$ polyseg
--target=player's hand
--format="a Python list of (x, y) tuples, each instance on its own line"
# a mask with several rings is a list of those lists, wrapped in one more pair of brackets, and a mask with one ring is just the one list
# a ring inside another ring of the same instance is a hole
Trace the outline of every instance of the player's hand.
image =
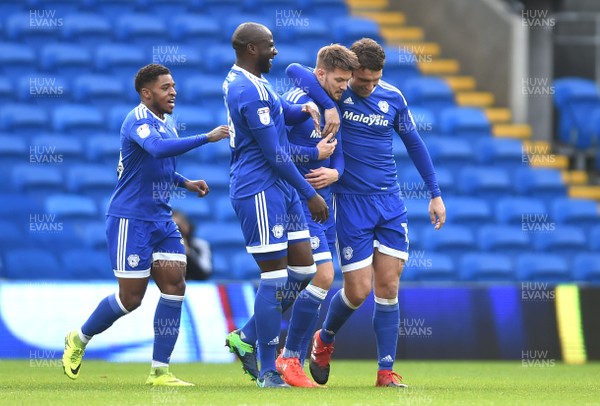
[(317, 169), (311, 169), (309, 173), (304, 176), (310, 184), (316, 189), (320, 189), (328, 186), (335, 182), (339, 179), (339, 172), (335, 169), (325, 167), (321, 167)]
[(207, 135), (208, 142), (215, 142), (220, 140), (224, 138), (228, 138), (229, 136), (229, 129), (227, 125), (222, 125), (215, 128), (205, 135)]
[(330, 157), (333, 153), (337, 144), (337, 139), (333, 139), (333, 141), (331, 141), (334, 135), (330, 134), (323, 138), (322, 138), (320, 142), (316, 146), (319, 152), (318, 156), (318, 160), (322, 160)]
[(313, 197), (308, 200), (307, 203), (309, 210), (311, 214), (311, 218), (318, 223), (323, 223), (328, 219), (329, 215), (329, 210), (327, 205), (324, 199), (317, 193)]
[(337, 108), (333, 106), (333, 108), (325, 110), (324, 115), (325, 121), (325, 125), (322, 131), (322, 134), (337, 134), (340, 127), (340, 117)]
[(439, 230), (444, 224), (446, 220), (446, 209), (441, 196), (430, 199), (428, 211), (429, 211), (430, 218), (435, 230)]
[(206, 196), (209, 192), (209, 188), (207, 184), (204, 180), (195, 180), (191, 181), (191, 180), (185, 182), (184, 187), (189, 191), (197, 194), (198, 197), (202, 197)]
[(314, 102), (308, 102), (302, 105), (302, 112), (305, 112), (310, 114), (312, 118), (314, 123), (315, 129), (317, 133), (321, 134), (320, 121), (321, 123), (321, 115), (319, 110), (317, 106)]

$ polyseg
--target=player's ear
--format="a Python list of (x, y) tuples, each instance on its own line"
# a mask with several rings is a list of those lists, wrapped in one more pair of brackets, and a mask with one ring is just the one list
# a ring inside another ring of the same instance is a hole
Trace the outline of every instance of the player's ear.
[(147, 87), (146, 89), (145, 87), (141, 89), (140, 94), (141, 98), (143, 99), (147, 99), (151, 97), (151, 92)]
[(256, 50), (256, 45), (252, 43), (248, 43), (246, 47), (247, 50), (249, 54), (253, 55), (257, 53)]

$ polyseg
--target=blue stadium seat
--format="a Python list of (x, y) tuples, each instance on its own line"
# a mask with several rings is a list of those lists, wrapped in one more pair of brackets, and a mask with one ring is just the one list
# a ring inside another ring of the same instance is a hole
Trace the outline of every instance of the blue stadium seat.
[(516, 193), (532, 196), (543, 199), (549, 199), (566, 196), (566, 185), (564, 184), (560, 170), (548, 168), (533, 168), (523, 167), (515, 171), (514, 176), (514, 189)]
[(44, 71), (59, 74), (68, 77), (88, 72), (93, 68), (91, 51), (84, 46), (70, 43), (51, 43), (42, 48), (40, 56), (40, 66)]
[[(402, 162), (396, 161), (399, 175), (398, 180), (401, 189), (406, 199), (430, 199), (430, 192), (419, 173), (411, 161)], [(448, 168), (440, 166), (436, 166), (436, 177), (440, 188), (445, 196), (454, 194), (455, 178), (453, 174)]]
[(3, 100), (8, 100), (8, 97), (13, 97), (14, 95), (14, 90), (12, 81), (7, 77), (0, 77), (0, 98), (5, 99)]
[(313, 65), (316, 60), (316, 55), (310, 53), (305, 49), (290, 45), (276, 45), (279, 54), (273, 59), (273, 64), (269, 76), (271, 85), (276, 93), (281, 94), (289, 90), (292, 84), (286, 75), (285, 70), (290, 63), (299, 63), (305, 65)]
[(502, 254), (478, 252), (471, 252), (463, 255), (460, 260), (460, 279), (464, 281), (481, 282), (508, 282), (515, 280), (515, 275), (510, 256)]
[(447, 222), (451, 224), (457, 224), (469, 226), (472, 228), (489, 223), (492, 219), (492, 211), (488, 202), (484, 199), (469, 197), (459, 197), (455, 196), (444, 199), (445, 205), (448, 213)]
[(546, 283), (558, 283), (569, 282), (572, 280), (567, 261), (559, 255), (544, 253), (542, 254), (523, 254), (517, 257), (516, 262), (516, 270), (518, 281), (532, 281)]
[(243, 250), (233, 254), (230, 264), (229, 270), (224, 278), (241, 280), (258, 279), (260, 276), (260, 269), (251, 255)]
[(475, 156), (471, 143), (462, 137), (457, 137), (441, 136), (441, 137), (428, 138), (427, 145), (428, 149), (434, 164), (443, 166), (455, 171), (467, 165), (474, 164)]
[(415, 257), (415, 255), (411, 255), (405, 265), (401, 278), (405, 281), (453, 281), (457, 279), (456, 268), (452, 259), (449, 255), (432, 252), (428, 252), (421, 256)]
[(16, 2), (13, 0), (0, 0), (0, 15), (6, 16), (14, 14), (23, 13), (27, 11), (28, 4), (24, 2), (22, 3)]
[(54, 194), (46, 197), (45, 209), (46, 213), (55, 214), (57, 219), (62, 220), (98, 220), (99, 218), (95, 202), (92, 198), (74, 194)]
[(421, 234), (422, 241), (422, 245), (426, 251), (433, 251), (450, 255), (456, 260), (463, 252), (476, 250), (476, 243), (474, 235), (472, 231), (469, 227), (455, 224), (447, 224), (444, 228), (444, 233), (434, 229), (432, 225), (424, 229)]
[(412, 235), (412, 229), (420, 229), (425, 228), (432, 227), (428, 211), (429, 199), (405, 198), (404, 201), (406, 207), (408, 211), (409, 227), (409, 239)]
[(224, 80), (224, 75), (195, 75), (187, 78), (184, 82), (182, 87), (181, 96), (185, 101), (197, 105), (199, 104), (206, 107), (212, 107), (216, 104), (223, 104), (223, 92), (222, 88)]
[(107, 114), (107, 129), (111, 131), (112, 134), (119, 134), (122, 125), (124, 121), (127, 116), (136, 106), (131, 104), (114, 104), (109, 110)]
[(95, 52), (95, 67), (98, 72), (116, 75), (129, 81), (132, 88), (135, 75), (141, 67), (151, 62), (149, 58), (141, 47), (124, 44), (103, 44), (98, 47)]
[(37, 133), (46, 129), (48, 121), (48, 116), (45, 110), (38, 106), (27, 104), (6, 104), (0, 108), (0, 129), (5, 130), (12, 131), (24, 134), (32, 134)]
[(588, 233), (589, 237), (589, 247), (590, 251), (595, 252), (600, 252), (600, 225), (591, 228)]
[(4, 253), (17, 248), (22, 248), (26, 245), (25, 241), (26, 235), (24, 231), (27, 225), (22, 223), (24, 222), (16, 221), (12, 218), (11, 219), (0, 217), (0, 252)]
[(103, 165), (91, 165), (77, 165), (69, 166), (66, 177), (68, 190), (73, 193), (79, 194), (96, 199), (111, 195), (117, 183), (117, 175), (114, 167)]
[(211, 130), (216, 126), (214, 114), (205, 108), (194, 106), (178, 106), (172, 115), (176, 122), (178, 131), (180, 137), (190, 136), (196, 134), (209, 132)]
[(119, 160), (120, 146), (120, 142), (119, 135), (116, 133), (110, 135), (108, 134), (103, 135), (99, 133), (98, 135), (93, 135), (88, 138), (86, 151), (88, 160), (99, 163), (110, 164), (115, 171)]
[(463, 194), (478, 197), (485, 198), (490, 201), (494, 201), (498, 198), (509, 196), (512, 194), (512, 183), (506, 170), (499, 168), (487, 166), (477, 167), (467, 167), (460, 170), (458, 176), (459, 191)]
[(235, 62), (235, 55), (231, 45), (216, 44), (207, 48), (205, 58), (205, 70), (216, 75), (226, 75), (229, 70)]
[(301, 18), (304, 23), (295, 25), (288, 27), (280, 27), (277, 33), (277, 42), (284, 42), (290, 45), (295, 44), (308, 52), (314, 59), (309, 66), (314, 66), (318, 50), (322, 47), (330, 44), (332, 40), (331, 28), (326, 16), (334, 14), (312, 15), (308, 16), (304, 14), (309, 14), (308, 10), (304, 9)]
[(196, 232), (196, 236), (207, 240), (210, 244), (213, 252), (228, 255), (233, 255), (237, 252), (241, 252), (245, 250), (245, 241), (240, 226), (238, 222), (230, 222), (226, 223), (220, 222), (204, 222), (206, 223), (199, 224)]
[(505, 225), (487, 224), (480, 227), (477, 236), (478, 245), (481, 250), (510, 255), (531, 251), (530, 238), (530, 234), (523, 232), (520, 227), (513, 225)]
[(3, 278), (12, 279), (32, 280), (39, 279), (61, 279), (61, 273), (58, 260), (52, 252), (35, 248), (23, 249), (12, 250), (4, 255), (4, 266), (2, 274)]
[(554, 103), (559, 113), (559, 125), (558, 136), (561, 141), (581, 149), (588, 148), (598, 141), (597, 136), (590, 125), (589, 118), (596, 112), (600, 111), (600, 93), (595, 82), (586, 79), (567, 77), (554, 80), (554, 88), (555, 92)]
[(188, 192), (185, 198), (179, 198), (171, 199), (170, 203), (172, 208), (182, 212), (194, 223), (198, 226), (201, 224), (214, 219), (214, 214), (211, 209), (209, 203), (206, 199), (198, 198), (194, 195)]
[(63, 27), (61, 31), (62, 39), (67, 42), (76, 43), (90, 47), (94, 47), (104, 43), (110, 42), (112, 37), (112, 27), (110, 21), (104, 15), (97, 13), (75, 13), (64, 16)]
[[(419, 57), (412, 52), (409, 47), (399, 47), (385, 46), (384, 49), (386, 55), (385, 68), (385, 75), (384, 80), (397, 87), (401, 90), (408, 81), (421, 76), (417, 61), (419, 60)], [(414, 120), (415, 113), (411, 108), (411, 112)]]
[(23, 224), (27, 224), (29, 217), (32, 213), (41, 213), (43, 210), (43, 199), (36, 199), (24, 194), (20, 192), (8, 192), (0, 194), (0, 218), (8, 218)]
[[(209, 163), (213, 163), (227, 166), (230, 160), (231, 152), (229, 144), (229, 140), (225, 140), (219, 142), (207, 144), (197, 149), (192, 152), (185, 154), (181, 156), (182, 160), (178, 161), (183, 163), (188, 156), (195, 160), (193, 162), (186, 161), (188, 164)], [(224, 124), (227, 122), (225, 121), (214, 123), (217, 124)]]
[[(521, 226), (522, 230), (533, 232), (540, 231), (539, 225), (551, 222), (551, 218), (545, 205), (542, 199), (523, 197), (505, 197), (498, 200), (495, 206), (495, 217), (497, 222), (501, 224), (512, 224)], [(527, 226), (531, 223), (531, 227)]]
[(90, 9), (108, 18), (112, 21), (116, 20), (117, 17), (121, 15), (134, 12), (137, 6), (136, 2), (129, 0), (82, 0), (85, 8)]
[(12, 14), (7, 16), (5, 22), (5, 29), (6, 37), (11, 41), (19, 42), (25, 44), (38, 48), (44, 44), (55, 41), (59, 36), (63, 16), (58, 14), (56, 10), (48, 9), (36, 9), (30, 8), (27, 13)]
[(583, 231), (579, 228), (573, 226), (561, 225), (556, 225), (554, 231), (534, 233), (533, 244), (537, 251), (553, 252), (568, 258), (586, 250), (587, 246), (587, 240)]
[(511, 170), (524, 165), (524, 161), (527, 159), (524, 151), (522, 142), (518, 140), (497, 138), (493, 137), (482, 137), (475, 145), (475, 155), (479, 164), (505, 168)]
[[(274, 16), (261, 15), (255, 12), (248, 13), (244, 12), (236, 13), (234, 9), (224, 15), (221, 19), (224, 19), (224, 25), (221, 31), (221, 43), (228, 44), (229, 49), (228, 53), (233, 54), (234, 52), (231, 45), (231, 41), (232, 35), (237, 27), (242, 23), (250, 21), (262, 24), (272, 29), (273, 35), (276, 39), (277, 37), (276, 31), (273, 22), (275, 21)], [(222, 6), (228, 3), (220, 0), (205, 0), (208, 2), (213, 4), (218, 2)], [(211, 13), (210, 9), (208, 13)], [(276, 41), (276, 47), (278, 45)]]
[(212, 213), (217, 221), (229, 222), (233, 222), (238, 221), (237, 216), (233, 208), (229, 196), (222, 196), (214, 200)]
[(162, 19), (157, 19), (154, 15), (146, 13), (132, 13), (122, 15), (117, 18), (115, 26), (116, 37), (119, 41), (137, 45), (138, 46), (153, 47), (159, 44), (164, 44), (168, 42), (168, 34), (166, 25)]
[[(56, 11), (56, 17), (61, 18), (66, 15), (76, 12), (79, 8), (81, 2), (77, 0), (28, 0), (29, 5), (39, 9), (54, 10)], [(63, 23), (62, 27), (64, 27), (64, 19)]]
[(30, 162), (34, 162), (40, 164), (71, 164), (80, 162), (84, 159), (83, 150), (84, 152), (82, 141), (77, 138), (58, 135), (42, 135), (35, 137), (31, 140), (29, 158)]
[[(0, 170), (5, 174), (9, 172), (15, 165), (27, 163), (29, 160), (29, 154), (30, 150), (24, 138), (19, 136), (13, 135), (12, 136), (8, 135), (0, 135)], [(2, 182), (0, 185), (0, 190), (4, 191), (10, 189), (11, 187), (10, 183), (6, 182)]]
[(13, 167), (11, 175), (11, 181), (14, 190), (31, 195), (44, 195), (50, 192), (54, 192), (63, 190), (64, 183), (62, 173), (59, 167), (51, 166), (47, 164), (39, 165), (24, 164)]
[(215, 43), (215, 38), (219, 38), (221, 34), (221, 30), (217, 19), (203, 14), (180, 14), (172, 18), (171, 22), (170, 31), (171, 39), (177, 43), (187, 44), (198, 47), (198, 49), (203, 49)]
[(331, 24), (334, 42), (337, 42), (345, 45), (349, 47), (356, 41), (364, 37), (371, 38), (381, 43), (384, 42), (381, 37), (379, 25), (372, 20), (366, 18), (346, 15), (343, 15), (338, 17), (334, 17)]
[[(205, 15), (207, 14), (212, 18), (219, 21), (233, 15), (244, 13), (242, 1), (236, 0), (190, 0), (189, 5), (192, 9)], [(246, 20), (250, 22), (255, 20)]]
[[(195, 45), (175, 44), (165, 44), (152, 46), (152, 62), (162, 64), (169, 68), (175, 81), (182, 80), (187, 77), (196, 74), (204, 69), (205, 57), (200, 51), (201, 48)], [(221, 77), (224, 79), (224, 75)]]
[(53, 75), (46, 73), (32, 72), (32, 73), (19, 77), (17, 83), (17, 98), (22, 102), (31, 103), (45, 108), (56, 106), (59, 99), (62, 102), (69, 100), (71, 91), (69, 82), (64, 77)]
[(106, 108), (114, 105), (116, 100), (122, 100), (125, 96), (125, 89), (123, 83), (113, 77), (108, 75), (89, 74), (85, 74), (77, 77), (74, 81), (73, 91), (74, 101), (82, 103), (88, 103), (97, 107)]
[(154, 15), (166, 15), (171, 16), (187, 12), (189, 0), (138, 0), (137, 3), (139, 8)]
[(491, 126), (487, 117), (482, 109), (470, 107), (449, 107), (444, 109), (440, 113), (440, 131), (445, 135), (455, 137), (459, 136), (471, 141), (476, 141), (484, 137), (489, 137), (491, 134)]
[(103, 250), (108, 256), (106, 233), (106, 226), (105, 221), (89, 221), (81, 225), (81, 241), (84, 248), (99, 250)]
[(219, 253), (212, 252), (212, 257), (213, 269), (212, 278), (213, 280), (218, 279), (216, 280), (230, 279), (230, 265), (228, 261), (228, 257)]
[(207, 182), (211, 192), (228, 192), (229, 188), (229, 170), (226, 166), (204, 165), (187, 165), (181, 167), (181, 174), (190, 179), (202, 179)]
[(82, 249), (72, 249), (62, 253), (61, 258), (61, 265), (62, 271), (65, 275), (65, 279), (74, 280), (95, 280), (108, 279), (112, 280), (114, 276), (108, 252), (104, 250)]
[(26, 45), (21, 43), (1, 42), (0, 45), (0, 65), (4, 74), (13, 79), (26, 73), (35, 71), (35, 66), (36, 56), (34, 50)]
[(427, 76), (422, 76), (407, 82), (402, 91), (409, 105), (423, 107), (430, 109), (436, 116), (439, 120), (441, 111), (446, 108), (455, 106), (455, 101), (454, 94), (447, 82), (440, 78)]
[(86, 104), (64, 104), (55, 108), (53, 112), (53, 127), (56, 131), (74, 134), (83, 134), (104, 129), (105, 123), (101, 112), (98, 108), (90, 106)]
[[(409, 105), (410, 111), (416, 126), (416, 128), (420, 135), (425, 139), (439, 135), (439, 131), (438, 124), (437, 120), (434, 114), (431, 110), (424, 107), (420, 107), (416, 106), (414, 107)], [(387, 67), (386, 72), (387, 74)]]
[(596, 284), (600, 284), (600, 254), (596, 253), (580, 253), (575, 256), (572, 262), (573, 276), (575, 281), (587, 282)]
[(583, 229), (587, 230), (596, 225), (600, 225), (600, 211), (598, 203), (597, 201), (585, 199), (574, 199), (565, 197), (563, 198), (557, 198), (552, 201), (552, 217), (557, 223), (570, 225), (579, 227)]
[(346, 1), (342, 0), (306, 0), (308, 1), (297, 0), (297, 4), (302, 7), (305, 7), (307, 14), (310, 14), (320, 16), (330, 16), (349, 15), (349, 9)]

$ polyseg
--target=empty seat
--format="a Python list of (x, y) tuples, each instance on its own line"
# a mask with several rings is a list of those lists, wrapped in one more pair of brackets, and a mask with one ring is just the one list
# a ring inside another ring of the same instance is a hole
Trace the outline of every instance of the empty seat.
[[(405, 198), (404, 202), (407, 209), (409, 224), (409, 239), (411, 235), (411, 229), (419, 229), (423, 227), (432, 227), (431, 222), (428, 211), (429, 199), (419, 198)], [(407, 191), (402, 192), (407, 194)], [(408, 191), (409, 195), (410, 197), (410, 191)]]
[(176, 42), (197, 46), (200, 50), (215, 43), (215, 38), (219, 37), (221, 33), (221, 29), (218, 23), (218, 20), (204, 14), (181, 14), (173, 17), (170, 29), (171, 39)]
[(6, 37), (12, 41), (19, 42), (36, 47), (38, 47), (49, 42), (55, 41), (59, 36), (63, 21), (62, 16), (58, 14), (56, 9), (45, 9), (29, 8), (28, 13), (19, 13), (6, 16), (5, 25), (5, 29)]
[(198, 226), (208, 221), (213, 220), (213, 213), (211, 210), (209, 203), (206, 199), (199, 198), (193, 194), (188, 192), (185, 198), (179, 198), (171, 199), (170, 204), (173, 209), (180, 211), (186, 215), (190, 220)]
[(139, 7), (145, 11), (155, 15), (170, 15), (170, 16), (179, 14), (187, 12), (189, 0), (138, 0), (137, 2)]
[(467, 197), (461, 197), (456, 196), (445, 199), (445, 205), (447, 209), (447, 219), (448, 223), (464, 225), (475, 227), (488, 223), (492, 218), (492, 211), (487, 201), (483, 199)]
[(383, 43), (382, 37), (381, 37), (379, 25), (372, 20), (366, 18), (344, 15), (333, 19), (331, 24), (333, 33), (333, 41), (349, 46), (356, 41), (362, 38), (366, 37), (374, 39), (376, 41)]
[(222, 222), (204, 222), (206, 223), (199, 224), (196, 232), (196, 236), (207, 240), (211, 245), (212, 251), (227, 255), (233, 255), (238, 252), (243, 252), (245, 249), (245, 241), (240, 226), (238, 222), (230, 222), (226, 223)]
[(116, 167), (119, 160), (120, 148), (120, 139), (118, 133), (111, 135), (95, 135), (88, 138), (86, 151), (88, 159), (91, 161), (113, 165), (113, 168), (116, 172)]
[(594, 252), (600, 252), (600, 225), (596, 225), (598, 226), (593, 226), (589, 231), (589, 241), (588, 246), (589, 244), (589, 249)]
[(60, 164), (65, 163), (71, 164), (82, 160), (84, 148), (82, 142), (77, 138), (60, 135), (45, 134), (35, 137), (31, 141), (29, 159), (31, 163), (41, 163), (39, 164), (50, 163)]
[[(190, 0), (189, 4), (191, 8), (206, 15), (206, 14), (218, 21), (226, 18), (230, 16), (243, 13), (243, 3), (238, 0)], [(250, 22), (255, 20), (246, 20)]]
[(95, 67), (99, 72), (117, 75), (122, 78), (127, 79), (132, 87), (135, 75), (140, 68), (151, 61), (140, 47), (124, 44), (103, 44), (96, 49), (95, 56)]
[[(385, 72), (385, 80), (402, 89), (404, 85), (408, 81), (421, 76), (421, 74), (418, 65), (419, 56), (414, 54), (409, 47), (397, 47), (385, 46), (384, 49), (386, 55)], [(412, 115), (414, 120), (414, 111)]]
[(180, 137), (189, 136), (196, 134), (208, 132), (214, 128), (215, 124), (213, 115), (200, 107), (182, 106), (177, 107), (172, 115), (175, 120)]
[[(131, 104), (116, 104), (111, 107), (108, 112), (107, 122), (108, 130), (109, 130), (116, 135), (120, 134), (121, 127), (127, 115), (136, 107)], [(118, 139), (118, 135), (116, 138)]]
[(444, 135), (455, 136), (459, 136), (473, 141), (478, 140), (483, 137), (488, 137), (491, 133), (491, 126), (487, 117), (482, 109), (470, 107), (450, 107), (442, 110), (440, 116), (440, 130)]
[[(349, 15), (349, 10), (346, 1), (342, 0), (309, 0), (309, 7), (307, 7), (307, 14), (322, 16), (328, 16)], [(300, 2), (296, 4), (303, 4), (300, 0)]]
[(559, 197), (564, 197), (566, 193), (566, 187), (563, 181), (560, 170), (547, 168), (519, 168), (514, 175), (514, 190), (518, 193), (536, 197), (543, 199), (549, 199)]
[(233, 222), (238, 221), (237, 216), (233, 208), (229, 196), (221, 196), (214, 200), (212, 213), (217, 221), (229, 222)]
[(59, 264), (57, 259), (52, 252), (35, 248), (28, 249), (18, 249), (7, 252), (4, 256), (4, 266), (2, 276), (8, 279), (61, 279), (61, 274)]
[(213, 45), (207, 48), (205, 58), (205, 68), (207, 72), (211, 72), (215, 74), (221, 74), (225, 76), (235, 62), (235, 55), (230, 45), (216, 44), (218, 45)]
[(493, 225), (487, 224), (480, 227), (477, 236), (478, 245), (481, 250), (495, 252), (505, 254), (514, 254), (531, 251), (530, 238), (530, 234), (523, 232), (520, 227), (513, 225)]
[(402, 90), (407, 101), (410, 106), (426, 107), (435, 113), (438, 118), (441, 111), (446, 108), (455, 106), (454, 94), (447, 82), (440, 78), (434, 77), (428, 77), (422, 76), (407, 82)]
[(256, 279), (260, 277), (260, 269), (256, 263), (252, 255), (243, 250), (233, 254), (231, 258), (229, 269), (227, 271), (222, 277), (228, 279), (243, 280)]
[[(497, 223), (513, 224), (521, 226), (523, 231), (542, 231), (537, 225), (549, 223), (551, 220), (543, 200), (534, 198), (520, 197), (508, 197), (499, 199), (495, 206), (495, 215)], [(533, 226), (528, 227), (529, 223)]]
[(24, 232), (25, 227), (19, 220), (15, 221), (14, 218), (8, 219), (0, 218), (0, 252), (3, 253), (16, 248), (23, 248), (26, 243), (24, 240), (26, 236)]
[(554, 227), (554, 230), (547, 232), (540, 232), (535, 234), (533, 240), (534, 247), (539, 251), (551, 252), (566, 256), (572, 257), (574, 255), (586, 250), (587, 246), (587, 241), (584, 232), (579, 228), (573, 226), (559, 225)]
[(65, 132), (73, 134), (82, 133), (87, 133), (104, 129), (105, 123), (101, 112), (98, 108), (83, 104), (64, 104), (55, 108), (53, 112), (53, 129), (60, 132)]
[(206, 181), (211, 191), (218, 191), (227, 192), (229, 189), (229, 171), (225, 166), (221, 167), (217, 167), (213, 165), (187, 165), (181, 167), (181, 171), (180, 173), (190, 179), (202, 179)]
[(497, 138), (493, 137), (483, 137), (477, 141), (475, 146), (476, 158), (480, 164), (498, 166), (511, 170), (523, 165), (528, 161), (524, 151), (522, 142), (518, 140)]
[(7, 77), (0, 77), (0, 97), (6, 100), (9, 98), (7, 97), (13, 97), (14, 93), (14, 90), (12, 81)]
[(11, 180), (14, 190), (30, 194), (34, 194), (43, 195), (49, 192), (54, 192), (63, 190), (64, 183), (62, 173), (59, 167), (47, 165), (39, 165), (23, 164), (13, 168), (11, 175)]
[(190, 103), (199, 104), (212, 107), (217, 103), (223, 104), (223, 89), (224, 75), (194, 75), (185, 80), (181, 97)]
[(199, 50), (200, 48), (196, 44), (192, 45), (178, 44), (165, 44), (161, 45), (154, 45), (151, 47), (152, 53), (152, 62), (164, 65), (170, 69), (175, 80), (196, 74), (204, 69), (205, 57)]
[(428, 252), (421, 256), (410, 255), (403, 271), (402, 278), (409, 281), (453, 281), (457, 279), (456, 269), (453, 261), (450, 255)]
[(158, 19), (154, 16), (150, 14), (140, 13), (133, 13), (119, 16), (116, 21), (115, 28), (117, 38), (121, 41), (139, 45), (152, 47), (158, 44), (163, 44), (167, 42), (168, 35), (166, 25), (162, 19)]
[(460, 260), (460, 279), (464, 281), (483, 282), (506, 282), (515, 280), (515, 273), (512, 265), (510, 256), (498, 253), (471, 252), (463, 255)]
[[(104, 251), (108, 257), (107, 245), (106, 228), (105, 221), (89, 221), (82, 224), (81, 227), (81, 241), (84, 247), (97, 250), (104, 250)], [(104, 211), (102, 208), (101, 210), (102, 214)]]
[(544, 253), (542, 254), (523, 254), (517, 257), (516, 262), (516, 269), (518, 281), (532, 281), (546, 283), (559, 283), (571, 281), (571, 276), (567, 262), (563, 257), (553, 254)]
[(87, 103), (102, 107), (106, 107), (114, 105), (116, 100), (123, 100), (125, 93), (125, 89), (123, 83), (108, 75), (86, 74), (77, 77), (74, 82), (73, 91), (74, 100), (78, 102)]
[(70, 85), (63, 76), (52, 75), (47, 73), (35, 73), (31, 73), (20, 77), (17, 82), (17, 97), (21, 102), (32, 103), (46, 107), (53, 107), (57, 105), (57, 99), (64, 100), (69, 100), (71, 93)]
[(136, 2), (129, 0), (81, 0), (85, 8), (93, 10), (98, 13), (105, 16), (113, 21), (119, 16), (124, 14), (131, 13), (135, 10), (137, 6)]
[(417, 130), (422, 137), (426, 139), (430, 136), (439, 135), (438, 123), (433, 112), (431, 110), (424, 107), (412, 106), (409, 105), (410, 111)]
[(588, 282), (598, 284), (600, 283), (600, 253), (580, 253), (573, 258), (572, 265), (574, 279), (575, 281)]
[(458, 178), (459, 190), (463, 194), (495, 200), (502, 197), (510, 196), (512, 191), (512, 183), (506, 170), (494, 167), (464, 167), (459, 172)]
[(447, 254), (452, 256), (456, 259), (461, 254), (466, 251), (472, 251), (476, 249), (476, 243), (473, 233), (470, 228), (461, 225), (451, 224), (447, 224), (442, 231), (435, 230), (433, 226), (425, 228), (421, 233), (422, 241), (422, 245), (426, 251), (434, 251)]
[(288, 65), (292, 63), (299, 63), (305, 65), (313, 64), (316, 58), (314, 54), (311, 54), (307, 51), (305, 49), (290, 45), (277, 45), (278, 55), (273, 60), (273, 64), (269, 75), (271, 85), (276, 93), (282, 94), (291, 88), (285, 72)]
[(47, 213), (54, 214), (56, 215), (58, 219), (73, 220), (96, 220), (99, 218), (97, 209), (94, 200), (88, 197), (72, 194), (56, 194), (46, 197), (45, 208)]
[(576, 226), (582, 228), (588, 229), (593, 226), (600, 224), (600, 212), (598, 202), (593, 200), (566, 198), (567, 197), (554, 199), (551, 206), (552, 210), (552, 217), (557, 223)]
[[(0, 168), (3, 173), (8, 173), (15, 165), (27, 163), (29, 160), (29, 147), (23, 138), (16, 136), (0, 135)], [(6, 190), (10, 189), (10, 183), (6, 182), (2, 182), (0, 185), (0, 190)]]
[(105, 165), (91, 165), (74, 165), (69, 167), (67, 171), (67, 186), (69, 191), (75, 193), (96, 199), (111, 195), (117, 183), (117, 176), (115, 168)]
[(92, 56), (90, 52), (85, 46), (69, 43), (53, 43), (44, 46), (41, 51), (40, 60), (40, 66), (44, 71), (51, 72), (67, 76), (75, 75), (87, 72), (92, 69)]
[[(309, 12), (307, 9), (305, 14), (303, 12), (300, 18), (302, 23), (284, 27), (281, 27), (277, 34), (278, 41), (284, 41), (290, 45), (295, 44), (300, 46), (311, 55), (315, 55), (321, 47), (331, 44), (331, 30), (329, 22), (326, 18), (327, 14), (322, 14), (319, 16), (313, 14), (307, 17)], [(286, 18), (294, 20), (294, 17), (288, 17)], [(314, 67), (314, 61), (309, 65)]]
[(452, 170), (456, 170), (470, 164), (474, 164), (474, 154), (471, 143), (469, 143), (466, 139), (444, 136), (442, 137), (429, 138), (427, 142), (429, 152), (435, 165), (441, 165)]
[(45, 110), (38, 106), (27, 104), (6, 104), (0, 108), (0, 129), (5, 130), (29, 134), (36, 133), (47, 128), (48, 116)]
[(112, 28), (109, 20), (101, 14), (97, 13), (75, 13), (64, 16), (63, 27), (61, 31), (62, 39), (72, 43), (77, 43), (88, 46), (96, 46), (102, 43), (110, 42), (112, 34)]
[(73, 280), (87, 280), (114, 279), (114, 274), (107, 250), (81, 249), (72, 249), (64, 252), (61, 256), (61, 266), (62, 270), (65, 274), (65, 278)]

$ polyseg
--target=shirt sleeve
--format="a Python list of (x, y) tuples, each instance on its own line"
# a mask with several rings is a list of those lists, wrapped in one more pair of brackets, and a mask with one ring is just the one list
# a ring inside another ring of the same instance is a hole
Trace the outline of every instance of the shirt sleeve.
[[(336, 137), (338, 142), (334, 151), (330, 158), (330, 163), (329, 167), (332, 169), (336, 169), (340, 178), (345, 170), (345, 161), (343, 155), (342, 129), (340, 126), (340, 129), (336, 135)], [(339, 108), (337, 105), (336, 107), (341, 118), (341, 113)]]
[(136, 121), (129, 132), (129, 137), (148, 153), (155, 158), (162, 158), (180, 155), (192, 149), (200, 146), (206, 144), (208, 141), (206, 134), (192, 136), (183, 138), (177, 138), (163, 139), (151, 123), (149, 119), (146, 118)]
[(297, 86), (301, 88), (320, 106), (325, 109), (330, 109), (336, 106), (336, 104), (329, 96), (319, 83), (314, 74), (312, 69), (303, 65), (296, 63), (292, 63), (286, 69), (287, 76), (293, 79)]

